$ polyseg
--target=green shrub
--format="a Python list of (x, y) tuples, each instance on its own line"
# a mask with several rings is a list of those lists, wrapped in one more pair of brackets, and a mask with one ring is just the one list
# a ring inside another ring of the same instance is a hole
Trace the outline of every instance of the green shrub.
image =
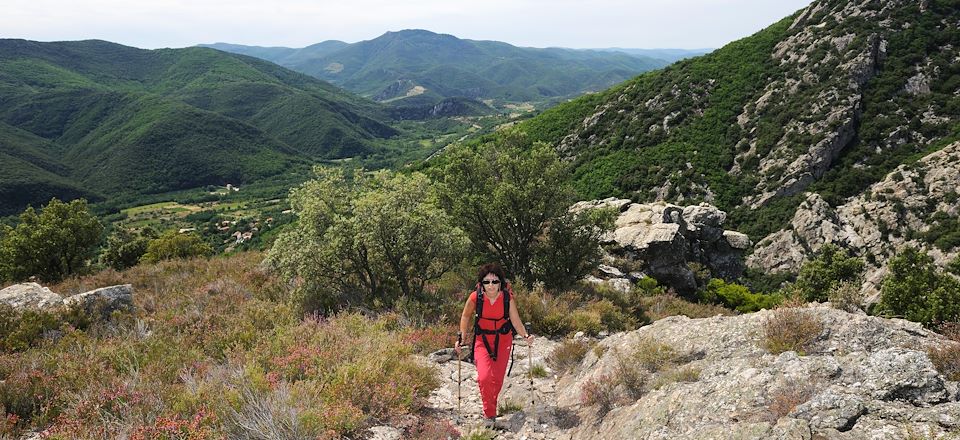
[(531, 324), (531, 328), (534, 333), (551, 336), (566, 336), (581, 331), (589, 335), (598, 335), (601, 331), (614, 332), (636, 328), (638, 321), (633, 314), (642, 309), (635, 303), (624, 306), (627, 310), (607, 299), (597, 299), (593, 297), (595, 292), (588, 288), (586, 295), (575, 290), (567, 291), (558, 296), (554, 296), (540, 286), (527, 293), (517, 295), (518, 308), (522, 318)]
[(625, 356), (620, 353), (615, 353), (616, 362), (617, 362), (615, 370), (617, 379), (623, 386), (629, 398), (636, 400), (641, 398), (646, 392), (646, 386), (650, 378), (648, 372), (639, 364), (632, 359), (632, 356)]
[(960, 276), (960, 255), (959, 255), (949, 263), (947, 267), (947, 271), (955, 275)]
[(544, 366), (540, 364), (534, 364), (530, 372), (533, 377), (538, 378), (545, 378), (549, 376), (548, 372)]
[(844, 281), (855, 281), (862, 275), (864, 268), (864, 261), (855, 257), (849, 257), (846, 251), (833, 244), (824, 244), (815, 257), (803, 265), (797, 278), (796, 285), (800, 290), (807, 301), (826, 301), (830, 292), (834, 290), (837, 284)]
[(512, 413), (519, 412), (523, 410), (523, 405), (517, 402), (510, 400), (503, 400), (498, 406), (498, 415), (504, 415)]
[(0, 383), (0, 407), (4, 412), (4, 418), (9, 414), (15, 415), (22, 426), (45, 426), (54, 421), (62, 408), (66, 397), (56, 378), (47, 371), (35, 368), (23, 368), (8, 372), (0, 370), (0, 377), (5, 377)]
[(641, 297), (640, 302), (646, 314), (652, 322), (670, 316), (682, 315), (692, 318), (705, 318), (720, 315), (734, 315), (736, 312), (730, 309), (717, 305), (696, 303), (685, 300), (672, 293), (667, 293), (648, 297)]
[(682, 367), (676, 367), (662, 372), (656, 376), (656, 378), (651, 385), (651, 389), (658, 389), (670, 383), (686, 383), (695, 382), (699, 380), (701, 369), (689, 366), (684, 366)]
[(538, 286), (526, 293), (520, 294), (519, 289), (515, 289), (515, 296), (519, 313), (525, 322), (530, 322), (530, 331), (536, 334), (551, 336), (564, 336), (572, 332), (573, 326), (571, 319), (572, 305), (571, 301), (580, 302), (573, 293), (568, 293), (563, 296), (557, 297), (549, 293), (542, 286)]
[(779, 304), (782, 299), (779, 295), (775, 294), (752, 293), (747, 287), (733, 283), (727, 283), (723, 280), (714, 278), (710, 280), (706, 287), (701, 293), (701, 298), (708, 302), (719, 303), (726, 307), (734, 309), (742, 313), (754, 312), (763, 309), (772, 309), (775, 305)]
[(138, 233), (119, 225), (117, 228), (108, 238), (105, 246), (99, 257), (100, 263), (116, 270), (123, 270), (136, 265), (148, 250), (148, 246), (150, 241), (157, 238), (156, 233), (150, 228), (146, 228)]
[(213, 251), (212, 247), (208, 244), (199, 236), (193, 233), (180, 233), (171, 230), (157, 238), (149, 241), (147, 247), (146, 253), (142, 256), (141, 261), (149, 263), (154, 263), (165, 260), (178, 259), (185, 259), (195, 257), (204, 257), (212, 255)]
[(680, 357), (678, 353), (672, 346), (662, 343), (651, 338), (642, 338), (640, 341), (632, 346), (632, 352), (630, 355), (630, 360), (641, 366), (651, 373), (655, 373), (670, 366), (676, 362)]
[(888, 262), (888, 273), (881, 285), (881, 297), (876, 309), (877, 313), (897, 316), (929, 326), (948, 321), (956, 321), (960, 314), (960, 283), (950, 275), (939, 273), (930, 255), (911, 247), (906, 247)]
[(662, 292), (663, 288), (659, 286), (653, 278), (647, 277), (641, 279), (633, 289), (626, 292), (615, 289), (606, 284), (582, 283), (578, 289), (584, 299), (605, 301), (613, 304), (618, 312), (623, 315), (622, 319), (625, 325), (617, 325), (609, 330), (621, 331), (650, 321), (644, 312), (642, 301), (643, 296), (653, 293)]
[(634, 328), (636, 327), (636, 321), (611, 302), (607, 300), (601, 300), (588, 303), (581, 308), (574, 310), (570, 316), (572, 331), (577, 332), (581, 331), (588, 335), (595, 336), (601, 331), (616, 332)]
[(0, 351), (12, 352), (23, 351), (39, 343), (46, 332), (60, 328), (61, 324), (60, 320), (52, 314), (41, 311), (29, 310), (19, 311), (6, 304), (0, 304)]

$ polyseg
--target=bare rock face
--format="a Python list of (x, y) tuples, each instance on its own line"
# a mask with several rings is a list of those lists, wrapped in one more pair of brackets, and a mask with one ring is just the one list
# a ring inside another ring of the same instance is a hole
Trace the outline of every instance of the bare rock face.
[(0, 302), (8, 305), (16, 309), (33, 308), (44, 310), (56, 307), (62, 305), (63, 299), (60, 295), (53, 292), (47, 288), (40, 285), (38, 283), (30, 282), (10, 286), (0, 290)]
[[(773, 311), (698, 319), (676, 316), (665, 318), (634, 331), (614, 334), (595, 343), (570, 371), (553, 371), (548, 360), (561, 344), (538, 337), (531, 348), (519, 341), (515, 347), (518, 356), (513, 375), (506, 378), (501, 400), (523, 408), (517, 413), (504, 415), (497, 439), (851, 439), (940, 438), (960, 428), (960, 404), (957, 384), (940, 373), (926, 354), (926, 348), (955, 344), (913, 322), (854, 314), (819, 305), (792, 309), (821, 324), (820, 332), (803, 356), (791, 350), (775, 355), (765, 348), (764, 324), (781, 312)], [(465, 434), (474, 431), (481, 418), (474, 366), (450, 360), (435, 364), (443, 384), (431, 394), (429, 405)], [(601, 412), (598, 404), (584, 400), (585, 389), (608, 389), (609, 411)], [(529, 377), (530, 366), (545, 366), (548, 377)], [(626, 382), (634, 383), (633, 392), (627, 390)]]
[[(774, 315), (772, 310), (737, 316), (696, 319), (669, 317), (633, 332), (617, 334), (599, 342), (600, 349), (591, 350), (575, 371), (559, 379), (557, 397), (560, 406), (580, 407), (583, 424), (562, 432), (564, 438), (639, 439), (700, 439), (841, 438), (845, 439), (906, 438), (911, 431), (933, 438), (951, 431), (960, 423), (960, 405), (955, 392), (957, 384), (940, 375), (927, 356), (923, 348), (951, 343), (913, 323), (854, 314), (823, 307), (802, 309), (823, 324), (823, 332), (808, 355), (800, 356), (791, 350), (775, 356), (762, 347), (763, 323)], [(626, 356), (643, 342), (652, 340), (669, 347), (682, 357), (680, 368), (698, 372), (693, 379), (667, 381), (635, 398), (622, 397), (610, 412), (601, 416), (580, 405), (583, 387), (600, 376), (616, 381), (620, 374), (618, 357)]]
[[(615, 208), (620, 214), (615, 222), (615, 229), (604, 238), (608, 251), (615, 256), (639, 262), (643, 265), (643, 273), (656, 279), (662, 284), (674, 287), (678, 292), (685, 293), (695, 291), (697, 280), (688, 263), (698, 263), (709, 269), (713, 276), (728, 279), (737, 278), (743, 271), (743, 255), (752, 245), (746, 234), (722, 229), (726, 213), (709, 204), (703, 203), (684, 207), (662, 202), (646, 204), (631, 203), (628, 199), (609, 199), (581, 202), (571, 207), (572, 211), (593, 208)], [(615, 288), (625, 287), (623, 281), (619, 281)], [(625, 280), (622, 274), (612, 277)]]
[(835, 208), (829, 206), (818, 194), (810, 193), (797, 210), (791, 222), (791, 227), (774, 233), (762, 239), (747, 260), (747, 265), (769, 272), (798, 271), (803, 264), (826, 243), (831, 243), (848, 249), (867, 261), (867, 271), (863, 291), (868, 303), (875, 302), (888, 260), (901, 248), (909, 246), (926, 250), (939, 266), (944, 266), (960, 254), (960, 249), (954, 248), (945, 251), (929, 244), (921, 238), (936, 223), (935, 216), (956, 218), (960, 212), (960, 202), (957, 198), (957, 185), (960, 180), (960, 142), (955, 142), (909, 166), (900, 166), (862, 194)]

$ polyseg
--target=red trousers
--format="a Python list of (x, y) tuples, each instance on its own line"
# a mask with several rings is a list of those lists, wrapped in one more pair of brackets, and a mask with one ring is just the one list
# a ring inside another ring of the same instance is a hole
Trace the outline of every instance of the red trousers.
[(503, 385), (512, 346), (512, 334), (500, 334), (499, 349), (496, 362), (492, 360), (487, 351), (481, 338), (485, 336), (491, 348), (494, 349), (494, 335), (482, 335), (476, 339), (474, 347), (474, 356), (478, 374), (478, 383), (485, 417), (489, 418), (497, 416), (497, 400)]

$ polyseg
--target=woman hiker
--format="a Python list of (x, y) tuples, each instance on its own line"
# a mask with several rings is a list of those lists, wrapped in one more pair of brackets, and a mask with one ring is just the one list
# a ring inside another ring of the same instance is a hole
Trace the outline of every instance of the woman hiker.
[[(478, 383), (481, 396), (484, 416), (490, 424), (495, 424), (497, 413), (497, 399), (503, 385), (508, 363), (510, 358), (514, 332), (524, 338), (529, 345), (534, 337), (528, 333), (521, 320), (513, 296), (512, 290), (506, 280), (503, 270), (497, 263), (483, 265), (479, 268), (476, 288), (470, 295), (465, 304), (460, 320), (457, 345), (455, 349), (459, 360), (462, 337), (466, 334), (472, 318), (477, 317), (474, 327), (473, 356), (478, 374)], [(478, 304), (478, 299), (483, 300), (482, 304)]]

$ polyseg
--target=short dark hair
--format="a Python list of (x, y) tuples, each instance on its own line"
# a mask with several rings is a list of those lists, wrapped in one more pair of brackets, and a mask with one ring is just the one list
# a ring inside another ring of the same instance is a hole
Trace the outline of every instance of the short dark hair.
[(479, 267), (478, 272), (477, 279), (477, 283), (480, 283), (486, 275), (492, 273), (499, 278), (501, 283), (506, 283), (506, 278), (505, 273), (500, 265), (496, 263), (488, 263)]

